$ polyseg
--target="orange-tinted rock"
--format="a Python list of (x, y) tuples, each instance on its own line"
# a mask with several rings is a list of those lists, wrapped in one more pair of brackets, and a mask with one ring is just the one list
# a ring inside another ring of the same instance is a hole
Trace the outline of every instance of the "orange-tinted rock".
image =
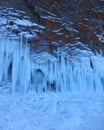
[(94, 43), (98, 43), (99, 41), (98, 37), (93, 33), (91, 35), (91, 39)]
[(54, 30), (58, 29), (58, 24), (50, 20), (46, 19), (44, 19), (45, 23), (46, 26), (52, 30)]
[(104, 21), (104, 12), (96, 12), (96, 17), (99, 18), (103, 19)]
[(79, 26), (79, 31), (83, 33), (84, 32), (88, 32), (90, 30), (88, 26), (81, 24)]
[[(96, 44), (96, 45), (98, 48), (104, 46), (101, 42), (96, 35), (99, 35), (103, 33), (104, 29), (104, 10), (103, 12), (104, 5), (104, 1), (98, 0), (25, 0), (25, 3), (29, 3), (31, 8), (31, 12), (34, 12), (34, 19), (37, 19), (37, 22), (40, 24), (44, 25), (45, 28), (39, 30), (43, 32), (41, 33), (37, 33), (39, 40), (44, 39), (49, 41), (53, 43), (54, 42), (59, 43), (60, 41), (64, 44), (66, 44), (72, 42), (80, 41), (86, 44), (93, 46)], [(29, 28), (30, 32), (36, 28)], [(51, 45), (54, 46), (54, 45), (55, 44)]]

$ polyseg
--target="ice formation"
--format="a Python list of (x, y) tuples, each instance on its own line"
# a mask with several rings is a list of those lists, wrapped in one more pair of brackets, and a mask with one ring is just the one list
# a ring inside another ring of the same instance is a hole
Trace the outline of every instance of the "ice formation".
[[(65, 53), (61, 53), (61, 51), (57, 51), (57, 56), (55, 57), (45, 52), (38, 54), (30, 54), (30, 52), (29, 48), (27, 44), (23, 45), (22, 37), (20, 42), (15, 40), (15, 41), (9, 39), (2, 36), (0, 38), (0, 57), (1, 55), (0, 62), (0, 90), (5, 90), (5, 89), (9, 90), (8, 92), (12, 94), (19, 93), (26, 93), (31, 90), (37, 92), (45, 92), (49, 91), (62, 92), (66, 92), (68, 91), (72, 93), (94, 92), (95, 93), (104, 91), (104, 74), (103, 76), (104, 68), (103, 69), (104, 58), (101, 56), (95, 56), (78, 58), (70, 58), (70, 56)], [(8, 87), (3, 87), (7, 84), (9, 84)]]

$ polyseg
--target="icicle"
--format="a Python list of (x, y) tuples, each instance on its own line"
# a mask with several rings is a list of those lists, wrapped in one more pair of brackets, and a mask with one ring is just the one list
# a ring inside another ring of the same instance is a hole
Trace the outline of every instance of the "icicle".
[[(1, 55), (0, 62), (0, 85), (2, 85), (2, 83), (8, 84), (9, 81), (12, 84), (11, 87), (7, 87), (9, 88), (12, 94), (18, 93), (17, 92), (26, 94), (29, 90), (34, 91), (38, 93), (50, 91), (58, 92), (83, 93), (97, 93), (104, 92), (104, 79), (103, 72), (104, 74), (104, 69), (102, 65), (104, 62), (104, 58), (99, 56), (94, 56), (90, 58), (85, 58), (79, 61), (75, 58), (71, 59), (67, 53), (59, 52), (63, 50), (59, 49), (56, 58), (47, 53), (43, 53), (32, 55), (30, 55), (30, 51), (27, 43), (23, 45), (23, 35), (21, 35), (21, 40), (20, 42), (16, 41), (12, 41), (6, 38), (2, 37), (0, 38), (1, 42), (0, 47), (0, 57)], [(100, 68), (99, 66), (100, 63)]]

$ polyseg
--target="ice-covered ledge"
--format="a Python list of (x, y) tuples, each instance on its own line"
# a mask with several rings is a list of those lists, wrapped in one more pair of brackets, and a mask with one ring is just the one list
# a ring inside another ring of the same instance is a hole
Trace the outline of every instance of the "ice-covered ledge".
[[(77, 93), (75, 92), (81, 93), (86, 92), (99, 93), (104, 92), (104, 75), (103, 77), (104, 69), (103, 65), (104, 63), (104, 59), (101, 55), (97, 55), (95, 56), (92, 52), (88, 51), (83, 51), (79, 50), (79, 57), (78, 54), (78, 49), (76, 52), (77, 55), (71, 56), (66, 52), (67, 48), (66, 46), (66, 51), (63, 47), (59, 49), (56, 53), (57, 56), (55, 57), (45, 52), (38, 54), (31, 54), (30, 51), (28, 44), (23, 44), (21, 39), (21, 42), (13, 40), (9, 40), (8, 38), (1, 37), (0, 40), (1, 41), (0, 48), (0, 57), (1, 55), (0, 62), (0, 83), (2, 87), (0, 87), (1, 91), (7, 89), (9, 93), (26, 93), (30, 91), (41, 92), (53, 91), (58, 92), (66, 92)], [(11, 85), (5, 88), (6, 84), (11, 84)]]

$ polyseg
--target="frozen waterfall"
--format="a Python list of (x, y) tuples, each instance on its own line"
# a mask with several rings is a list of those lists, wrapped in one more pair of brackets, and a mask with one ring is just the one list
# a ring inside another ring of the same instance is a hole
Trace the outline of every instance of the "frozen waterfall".
[(104, 58), (101, 56), (83, 57), (78, 59), (74, 58), (71, 58), (67, 55), (63, 53), (57, 52), (57, 56), (55, 57), (45, 52), (44, 53), (36, 54), (30, 54), (30, 51), (28, 45), (22, 45), (22, 40), (19, 42), (15, 40), (10, 40), (7, 38), (1, 37), (0, 40), (0, 92), (4, 91), (8, 92), (12, 94), (17, 93), (27, 93), (28, 91), (43, 92), (51, 91), (60, 92), (66, 92), (68, 91), (72, 93), (94, 92), (95, 93), (104, 91), (104, 69), (103, 65), (104, 61)]

